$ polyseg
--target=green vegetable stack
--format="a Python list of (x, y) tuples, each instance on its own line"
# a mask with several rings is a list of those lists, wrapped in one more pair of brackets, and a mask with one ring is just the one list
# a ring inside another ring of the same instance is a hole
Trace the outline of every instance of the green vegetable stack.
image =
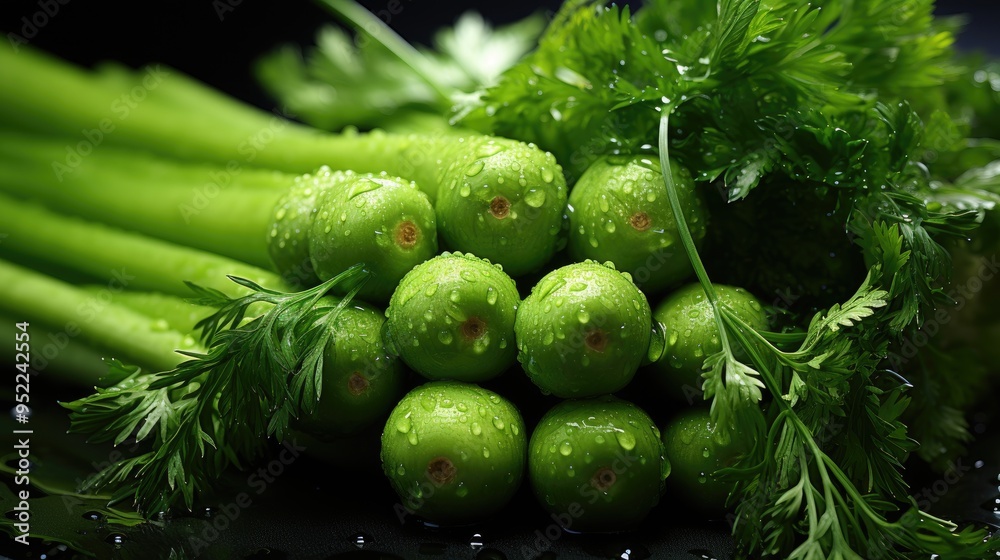
[[(171, 507), (191, 507), (226, 469), (243, 467), (260, 456), (268, 440), (300, 432), (342, 447), (380, 427), (382, 469), (407, 512), (439, 524), (487, 519), (507, 506), (526, 476), (540, 506), (571, 531), (602, 532), (636, 529), (662, 500), (711, 515), (730, 508), (738, 554), (747, 558), (987, 558), (1000, 553), (1000, 541), (918, 509), (903, 473), (908, 460), (946, 466), (972, 439), (966, 415), (986, 391), (998, 342), (993, 287), (973, 301), (961, 291), (1000, 242), (1000, 104), (995, 63), (964, 58), (952, 50), (954, 25), (933, 17), (933, 1), (651, 0), (640, 9), (570, 1), (543, 27), (537, 17), (495, 32), (469, 15), (439, 37), (436, 50), (415, 50), (373, 16), (348, 0), (321, 0), (339, 17), (374, 40), (352, 44), (343, 31), (328, 30), (305, 62), (286, 49), (262, 61), (257, 73), (269, 90), (316, 128), (263, 114), (180, 76), (162, 86), (92, 154), (63, 166), (65, 144), (100, 117), (119, 88), (142, 77), (114, 67), (84, 72), (30, 50), (16, 56), (0, 48), (0, 139), (0, 281), (14, 296), (0, 301), (0, 315), (27, 317), (41, 328), (79, 322), (81, 352), (116, 358), (111, 377), (93, 393), (68, 404), (73, 430), (98, 441), (137, 440), (139, 450), (84, 482), (83, 492), (108, 487), (146, 516)], [(239, 158), (241, 141), (266, 128), (274, 138), (221, 190), (192, 190)], [(122, 289), (84, 319), (93, 281), (120, 281)], [(511, 378), (539, 396), (504, 390)], [(302, 94), (337, 87), (337, 100)], [(53, 92), (74, 91), (72, 105)], [(372, 72), (351, 71), (360, 59)]]

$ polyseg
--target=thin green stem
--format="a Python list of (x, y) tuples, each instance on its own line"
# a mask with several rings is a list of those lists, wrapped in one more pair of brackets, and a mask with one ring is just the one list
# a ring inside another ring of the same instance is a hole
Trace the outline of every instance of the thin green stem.
[(317, 0), (320, 4), (342, 19), (358, 32), (364, 34), (384, 47), (410, 68), (446, 103), (450, 102), (453, 92), (446, 89), (428, 73), (427, 68), (432, 64), (410, 44), (401, 37), (384, 22), (362, 6), (350, 0)]

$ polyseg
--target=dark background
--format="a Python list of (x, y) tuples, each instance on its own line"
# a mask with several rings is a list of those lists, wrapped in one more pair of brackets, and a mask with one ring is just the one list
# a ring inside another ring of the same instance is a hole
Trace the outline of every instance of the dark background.
[[(153, 62), (166, 63), (229, 93), (261, 106), (271, 107), (270, 102), (254, 82), (251, 72), (253, 61), (280, 44), (291, 42), (310, 46), (318, 28), (333, 18), (311, 0), (178, 0), (174, 2), (146, 2), (66, 0), (1, 0), (0, 5), (0, 31), (22, 33), (23, 18), (30, 20), (41, 9), (40, 2), (58, 5), (58, 11), (29, 41), (29, 45), (49, 51), (74, 62), (87, 65), (103, 60), (116, 60), (132, 66)], [(397, 2), (402, 9), (387, 22), (405, 38), (414, 42), (428, 42), (436, 28), (452, 23), (462, 11), (474, 9), (495, 23), (511, 22), (535, 11), (552, 12), (561, 4), (560, 0), (481, 2), (410, 0), (362, 0), (362, 4), (376, 13)], [(996, 25), (1000, 20), (1000, 3), (968, 0), (941, 0), (938, 7), (941, 14), (970, 14), (968, 26), (960, 41), (962, 48), (987, 49), (1000, 56), (1000, 40), (996, 35)]]

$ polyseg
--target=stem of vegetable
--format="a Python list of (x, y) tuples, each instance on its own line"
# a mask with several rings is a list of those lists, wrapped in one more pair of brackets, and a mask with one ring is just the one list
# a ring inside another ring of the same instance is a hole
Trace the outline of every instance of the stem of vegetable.
[[(93, 387), (109, 372), (101, 352), (75, 338), (69, 338), (64, 324), (56, 327), (51, 327), (43, 323), (31, 322), (29, 332), (35, 351), (31, 357), (30, 365), (33, 371), (47, 379), (54, 379), (65, 385)], [(5, 311), (0, 311), (0, 340), (15, 340), (15, 335), (21, 333), (14, 325), (26, 320), (25, 316), (14, 315)], [(7, 363), (15, 363), (15, 347), (11, 345), (3, 345), (0, 349), (0, 359)]]
[(450, 92), (442, 88), (438, 81), (429, 76), (426, 69), (430, 63), (411, 45), (403, 39), (384, 22), (369, 11), (355, 2), (348, 0), (319, 0), (319, 3), (341, 18), (353, 28), (363, 33), (383, 46), (410, 68), (430, 87), (439, 95), (442, 101), (447, 102), (451, 100)]
[[(468, 252), (502, 265), (513, 277), (535, 271), (545, 264), (560, 246), (567, 192), (562, 170), (552, 155), (526, 143), (480, 135), (458, 136), (451, 134), (395, 135), (382, 132), (330, 135), (263, 112), (248, 116), (245, 122), (222, 125), (195, 112), (179, 111), (166, 104), (127, 99), (132, 105), (122, 105), (123, 92), (112, 83), (104, 83), (88, 74), (24, 49), (18, 56), (0, 50), (0, 80), (8, 85), (0, 91), (0, 122), (10, 127), (59, 133), (69, 140), (64, 155), (52, 165), (62, 173), (71, 173), (83, 158), (106, 145), (125, 145), (181, 159), (226, 165), (262, 167), (309, 174), (325, 164), (334, 170), (353, 170), (360, 173), (385, 173), (414, 180), (435, 204), (441, 237), (453, 249)], [(156, 83), (156, 89), (171, 87), (169, 74)], [(67, 103), (59, 92), (74, 91), (74, 103)]]
[(155, 236), (160, 239), (230, 257), (263, 268), (272, 268), (266, 234), (272, 222), (274, 208), (284, 192), (270, 189), (240, 189), (231, 187), (212, 191), (211, 198), (167, 175), (139, 181), (113, 168), (83, 164), (73, 173), (58, 179), (47, 169), (31, 162), (22, 162), (0, 157), (0, 173), (5, 179), (0, 189), (17, 197), (40, 200), (49, 207), (62, 212)]
[(67, 336), (76, 337), (93, 347), (112, 352), (113, 356), (127, 362), (157, 371), (170, 369), (182, 362), (183, 356), (176, 353), (176, 348), (196, 352), (199, 348), (193, 338), (161, 326), (153, 319), (110, 301), (111, 297), (102, 297), (45, 276), (0, 260), (0, 285), (4, 286), (5, 296), (0, 302), (0, 310), (17, 317), (30, 317), (32, 322), (37, 322), (51, 329), (62, 329)]
[(227, 258), (70, 217), (57, 214), (39, 207), (0, 195), (0, 222), (8, 236), (0, 246), (0, 255), (10, 252), (26, 255), (77, 270), (125, 287), (188, 296), (190, 291), (183, 282), (189, 281), (234, 296), (247, 294), (246, 290), (228, 280), (227, 276), (232, 275), (248, 278), (261, 285), (281, 290), (290, 290), (289, 286), (276, 274)]

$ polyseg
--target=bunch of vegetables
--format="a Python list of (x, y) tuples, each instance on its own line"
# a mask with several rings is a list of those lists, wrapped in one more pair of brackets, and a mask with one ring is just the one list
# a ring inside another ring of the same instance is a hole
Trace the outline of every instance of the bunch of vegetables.
[[(343, 31), (325, 30), (305, 62), (287, 48), (260, 63), (264, 85), (315, 129), (253, 110), (174, 73), (83, 157), (67, 158), (66, 146), (106, 118), (107, 102), (143, 76), (114, 66), (83, 72), (37, 53), (0, 51), (0, 220), (8, 235), (0, 246), (0, 280), (17, 294), (0, 311), (55, 328), (75, 320), (81, 342), (121, 360), (96, 393), (69, 404), (74, 428), (96, 440), (145, 442), (145, 451), (112, 465), (87, 482), (86, 489), (109, 487), (148, 514), (193, 502), (224, 470), (259, 458), (268, 439), (300, 432), (334, 442), (382, 419), (382, 467), (408, 510), (440, 523), (485, 516), (502, 508), (527, 473), (542, 507), (571, 519), (575, 529), (600, 531), (633, 526), (656, 504), (665, 487), (708, 508), (732, 507), (738, 550), (748, 558), (983, 558), (1000, 550), (998, 540), (919, 510), (901, 473), (911, 454), (942, 468), (971, 440), (964, 414), (988, 383), (988, 360), (997, 347), (990, 286), (962, 292), (998, 247), (994, 207), (1000, 198), (1000, 98), (996, 67), (952, 52), (954, 23), (932, 17), (932, 1), (654, 0), (638, 9), (569, 0), (545, 27), (535, 18), (495, 32), (468, 15), (431, 50), (416, 51), (360, 7), (344, 0), (322, 1), (371, 40), (354, 45)], [(563, 399), (529, 433), (513, 396), (475, 386), (499, 375), (526, 375), (543, 393)], [(661, 432), (645, 410), (611, 395), (627, 387), (638, 374), (655, 383), (670, 408), (696, 393), (706, 408), (682, 413)], [(84, 318), (90, 292), (79, 283), (126, 275), (125, 289)], [(407, 368), (429, 381), (402, 396)], [(226, 184), (199, 190), (206, 177), (222, 177)]]

